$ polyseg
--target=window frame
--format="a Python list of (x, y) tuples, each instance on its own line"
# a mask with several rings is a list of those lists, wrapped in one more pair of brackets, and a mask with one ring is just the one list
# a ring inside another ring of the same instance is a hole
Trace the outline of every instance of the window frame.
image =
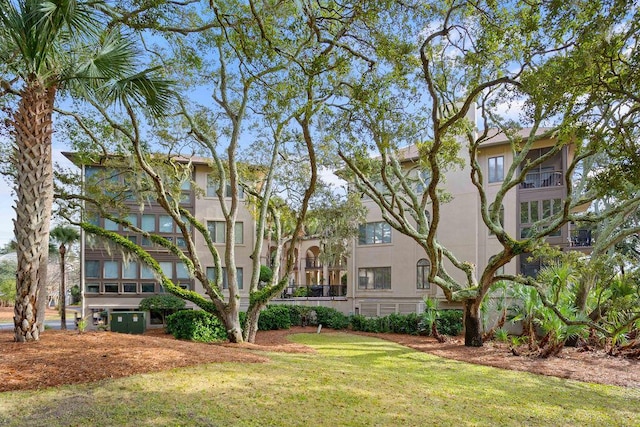
[(500, 155), (498, 156), (493, 156), (488, 158), (488, 183), (496, 183), (504, 181), (504, 166), (505, 164), (504, 159), (504, 155)]
[(392, 234), (391, 227), (386, 221), (377, 221), (361, 224), (359, 226), (358, 245), (369, 245), (388, 244), (392, 243)]
[[(226, 221), (222, 220), (211, 220), (206, 222), (207, 230), (208, 230), (213, 243), (222, 244), (226, 243)], [(234, 244), (239, 245), (244, 244), (244, 223), (241, 221), (236, 221), (235, 225), (234, 234)], [(221, 230), (218, 230), (220, 226)]]
[(428, 279), (429, 273), (431, 266), (431, 264), (429, 260), (425, 258), (422, 258), (416, 262), (416, 289), (421, 290), (430, 290), (430, 283)]
[[(358, 269), (358, 290), (372, 290), (376, 291), (381, 290), (392, 290), (391, 266), (381, 266), (379, 267), (362, 267)], [(378, 280), (388, 278), (388, 282), (381, 282)], [(363, 278), (368, 280), (363, 286)]]

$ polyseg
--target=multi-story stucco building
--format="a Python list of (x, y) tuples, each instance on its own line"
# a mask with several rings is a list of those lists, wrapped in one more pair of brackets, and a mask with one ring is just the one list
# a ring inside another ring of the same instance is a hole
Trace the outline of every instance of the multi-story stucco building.
[[(377, 204), (364, 198), (363, 202), (368, 211), (366, 223), (361, 225), (359, 238), (353, 240), (350, 256), (332, 266), (321, 263), (321, 245), (317, 239), (302, 239), (294, 249), (296, 261), (289, 285), (275, 303), (330, 306), (346, 313), (358, 313), (369, 316), (380, 316), (392, 313), (420, 312), (423, 308), (423, 297), (428, 296), (445, 301), (442, 291), (426, 280), (430, 262), (423, 249), (411, 239), (391, 227), (384, 221)], [(84, 244), (84, 260), (83, 287), (85, 313), (136, 309), (143, 298), (163, 291), (149, 269), (112, 252)], [(480, 199), (477, 190), (469, 179), (469, 162), (467, 157), (464, 167), (447, 172), (445, 188), (454, 197), (442, 207), (438, 239), (461, 260), (473, 263), (479, 275), (491, 257), (500, 251), (501, 245), (484, 224), (480, 214)], [(503, 201), (503, 227), (512, 236), (525, 237), (532, 224), (554, 214), (567, 191), (563, 177), (572, 154), (571, 146), (566, 146), (560, 152), (527, 174), (525, 182), (507, 193)], [(192, 179), (203, 192), (198, 192), (185, 183), (182, 202), (198, 220), (207, 225), (213, 240), (222, 254), (224, 250), (224, 219), (207, 159), (189, 159), (192, 166)], [(482, 144), (478, 160), (486, 180), (485, 189), (489, 200), (493, 200), (513, 159), (510, 143), (503, 134), (497, 133)], [(240, 293), (246, 303), (252, 250), (256, 235), (255, 221), (248, 204), (242, 203), (238, 212), (236, 227), (235, 252)], [(185, 267), (164, 249), (152, 247), (139, 236), (106, 219), (96, 218), (99, 225), (126, 235), (152, 253), (167, 275), (180, 285), (204, 293), (201, 284), (190, 278)], [(129, 220), (144, 230), (156, 232), (180, 245), (182, 240), (169, 216), (152, 202), (142, 209), (132, 204)], [(565, 248), (578, 246), (585, 251), (591, 244), (591, 235), (583, 230), (572, 230), (566, 225), (547, 239), (550, 244)], [(520, 256), (504, 267), (505, 274), (535, 274), (540, 266), (534, 262), (528, 262), (528, 256)], [(196, 249), (203, 265), (213, 272), (213, 260), (201, 235), (195, 235)], [(532, 158), (542, 156), (555, 141), (549, 139), (537, 141), (528, 155)], [(400, 152), (403, 163), (412, 164), (418, 156), (416, 147), (407, 147)], [(273, 248), (266, 240), (261, 263), (269, 265)], [(83, 169), (85, 177), (94, 172), (92, 166)], [(157, 321), (152, 312), (151, 323)]]

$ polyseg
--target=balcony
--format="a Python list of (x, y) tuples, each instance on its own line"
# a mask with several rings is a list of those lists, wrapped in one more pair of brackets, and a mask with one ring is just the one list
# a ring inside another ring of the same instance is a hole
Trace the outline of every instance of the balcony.
[(305, 259), (305, 268), (308, 270), (317, 269), (321, 269), (323, 268), (322, 263), (321, 263), (319, 258), (315, 257), (308, 257), (306, 258)]
[(580, 248), (592, 247), (595, 243), (595, 237), (592, 232), (592, 230), (586, 229), (577, 229), (571, 231), (570, 238), (570, 243), (571, 247)]
[(286, 288), (280, 297), (284, 299), (293, 298), (327, 298), (332, 299), (337, 297), (342, 298), (347, 296), (347, 285), (317, 285), (299, 286), (293, 285)]
[(520, 184), (520, 188), (527, 189), (551, 187), (555, 187), (564, 185), (564, 173), (560, 170), (552, 170), (550, 171), (531, 172), (526, 174), (525, 180), (526, 181)]

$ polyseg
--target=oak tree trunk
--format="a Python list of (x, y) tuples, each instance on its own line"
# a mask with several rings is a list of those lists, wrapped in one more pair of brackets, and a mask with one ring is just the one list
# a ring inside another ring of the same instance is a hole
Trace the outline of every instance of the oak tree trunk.
[(223, 322), (226, 328), (228, 338), (230, 342), (235, 343), (242, 343), (243, 341), (242, 329), (240, 323), (237, 311), (236, 310), (232, 310), (229, 312), (224, 313), (224, 317)]
[(261, 311), (267, 304), (256, 304), (250, 306), (247, 312), (247, 316), (245, 324), (243, 334), (246, 342), (254, 343), (258, 329), (258, 324), (259, 318)]
[(46, 298), (46, 265), (48, 261), (49, 230), (53, 197), (53, 183), (51, 149), (52, 126), (51, 121), (55, 88), (46, 88), (34, 78), (27, 81), (16, 113), (13, 118), (13, 125), (15, 140), (14, 154), (12, 160), (16, 169), (17, 185), (16, 219), (14, 221), (14, 230), (17, 246), (16, 298), (14, 313), (14, 340), (20, 342), (39, 340), (38, 307), (39, 298)]
[(482, 334), (482, 325), (480, 313), (480, 301), (477, 299), (469, 299), (464, 301), (464, 324), (465, 346), (472, 347), (480, 347), (483, 345)]

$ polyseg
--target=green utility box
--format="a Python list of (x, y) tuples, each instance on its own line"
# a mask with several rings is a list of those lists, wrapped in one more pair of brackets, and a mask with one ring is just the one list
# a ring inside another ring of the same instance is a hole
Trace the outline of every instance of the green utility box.
[(111, 313), (111, 317), (110, 328), (112, 332), (135, 334), (141, 334), (145, 332), (146, 328), (145, 312), (135, 311), (129, 311), (125, 312), (115, 312)]

